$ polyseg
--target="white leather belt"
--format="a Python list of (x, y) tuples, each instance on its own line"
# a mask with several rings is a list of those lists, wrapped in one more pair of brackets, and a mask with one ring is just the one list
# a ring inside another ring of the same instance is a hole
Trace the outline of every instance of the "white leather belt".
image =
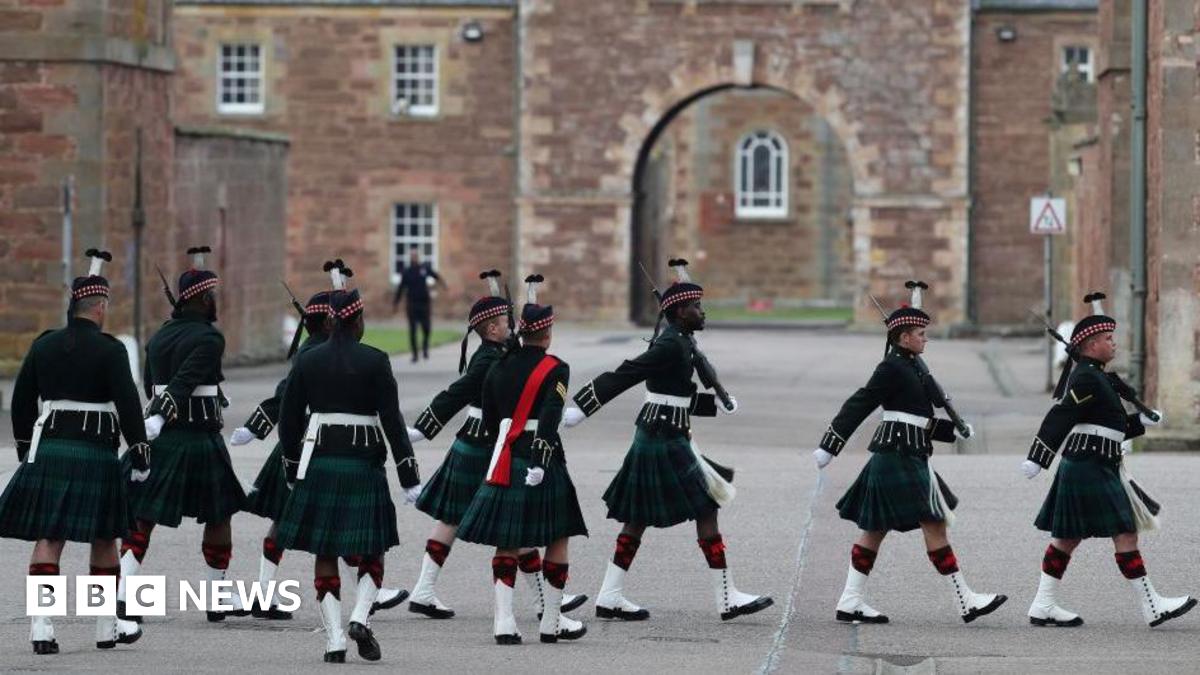
[(668, 395), (647, 391), (645, 394), (645, 403), (690, 409), (692, 404), (692, 399), (689, 397)]
[(314, 412), (309, 417), (309, 422), (305, 433), (297, 475), (297, 479), (303, 479), (306, 474), (306, 470), (316, 445), (321, 427), (338, 425), (345, 426), (355, 426), (378, 427), (378, 416), (341, 413), (327, 413)]
[[(194, 388), (190, 394), (191, 397), (215, 397), (219, 395), (218, 385), (201, 385)], [(167, 391), (167, 385), (154, 385), (153, 390), (155, 397)]]
[(889, 422), (898, 422), (922, 428), (928, 428), (932, 421), (930, 418), (896, 411), (884, 410), (882, 414), (882, 421)]
[(1068, 435), (1077, 434), (1096, 436), (1102, 437), (1118, 443), (1125, 441), (1125, 433), (1103, 426), (1092, 424), (1077, 424), (1073, 426)]
[(467, 417), (482, 420), (483, 414), (482, 409), (474, 406), (467, 406)]
[[(96, 403), (62, 399), (58, 400), (46, 400), (42, 402), (42, 411), (35, 422), (29, 450), (25, 462), (33, 464), (45, 424), (54, 412), (59, 411), (85, 412), (84, 427), (86, 429), (87, 420), (86, 413), (91, 412), (116, 414), (116, 408), (114, 402)], [(101, 422), (98, 413), (97, 422), (97, 430), (99, 434)]]

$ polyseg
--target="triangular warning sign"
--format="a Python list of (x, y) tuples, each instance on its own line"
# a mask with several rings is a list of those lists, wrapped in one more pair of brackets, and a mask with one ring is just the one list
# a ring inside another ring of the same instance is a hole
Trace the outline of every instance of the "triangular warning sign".
[(1062, 222), (1054, 208), (1052, 200), (1046, 200), (1041, 210), (1035, 219), (1034, 225), (1033, 229), (1035, 233), (1054, 234), (1065, 232), (1065, 223)]

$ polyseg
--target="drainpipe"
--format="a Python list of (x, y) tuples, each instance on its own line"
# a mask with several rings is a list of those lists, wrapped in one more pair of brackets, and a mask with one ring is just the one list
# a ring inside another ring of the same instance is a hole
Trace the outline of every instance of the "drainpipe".
[(1130, 383), (1135, 389), (1141, 390), (1144, 384), (1144, 374), (1146, 358), (1145, 326), (1147, 288), (1146, 233), (1146, 149), (1147, 57), (1147, 2), (1136, 0), (1132, 3), (1132, 104), (1130, 196), (1130, 261), (1132, 290), (1130, 313), (1131, 334)]
[(521, 203), (525, 196), (526, 185), (522, 175), (523, 170), (522, 161), (522, 125), (524, 109), (524, 77), (523, 58), (526, 35), (526, 13), (523, 8), (524, 0), (518, 0), (514, 6), (513, 24), (514, 32), (514, 99), (513, 150), (512, 155), (513, 177), (513, 206), (510, 265), (512, 278), (518, 283), (523, 278), (521, 248)]

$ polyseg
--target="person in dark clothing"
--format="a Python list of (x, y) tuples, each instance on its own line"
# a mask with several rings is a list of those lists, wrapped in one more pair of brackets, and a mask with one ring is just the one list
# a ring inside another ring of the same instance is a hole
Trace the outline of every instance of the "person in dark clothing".
[[(133, 466), (143, 473), (149, 471), (149, 451), (141, 418), (140, 402), (122, 343), (102, 331), (108, 305), (109, 283), (100, 273), (102, 262), (111, 260), (111, 254), (91, 249), (92, 265), (88, 275), (73, 280), (67, 327), (45, 332), (34, 341), (15, 381), (12, 403), (12, 423), (20, 464), (0, 498), (0, 537), (35, 541), (28, 574), (58, 576), (61, 554), (67, 540), (91, 544), (90, 575), (119, 576), (116, 539), (125, 536), (131, 522), (117, 451), (121, 434), (126, 438)], [(102, 649), (135, 642), (143, 635), (136, 623), (117, 619), (116, 614), (97, 617), (96, 646)], [(50, 616), (33, 616), (30, 637), (34, 654), (59, 653)]]
[(410, 253), (409, 261), (402, 271), (400, 280), (393, 299), (393, 313), (407, 292), (406, 310), (409, 326), (409, 336), (413, 362), (417, 362), (419, 357), (417, 328), (420, 328), (422, 335), (421, 350), (420, 354), (427, 360), (431, 328), (431, 317), (432, 301), (429, 287), (435, 282), (447, 289), (445, 282), (429, 263), (422, 263), (417, 249), (413, 248)]

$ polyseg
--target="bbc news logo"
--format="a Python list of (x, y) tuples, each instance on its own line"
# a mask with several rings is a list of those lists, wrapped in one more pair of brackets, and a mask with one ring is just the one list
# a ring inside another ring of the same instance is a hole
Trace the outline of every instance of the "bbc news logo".
[[(245, 609), (257, 605), (268, 608), (273, 598), (278, 608), (285, 611), (295, 611), (300, 607), (299, 582), (295, 580), (271, 581), (266, 583), (229, 580), (216, 580), (196, 584), (180, 579), (178, 590), (178, 611), (196, 610), (215, 612), (236, 610), (235, 597)], [(79, 616), (112, 616), (117, 611), (117, 577), (109, 575), (81, 575), (74, 577), (74, 613)], [(66, 616), (68, 612), (68, 576), (37, 575), (26, 577), (26, 616)], [(131, 575), (126, 578), (126, 614), (138, 616), (165, 616), (167, 611), (167, 577), (155, 575)]]

